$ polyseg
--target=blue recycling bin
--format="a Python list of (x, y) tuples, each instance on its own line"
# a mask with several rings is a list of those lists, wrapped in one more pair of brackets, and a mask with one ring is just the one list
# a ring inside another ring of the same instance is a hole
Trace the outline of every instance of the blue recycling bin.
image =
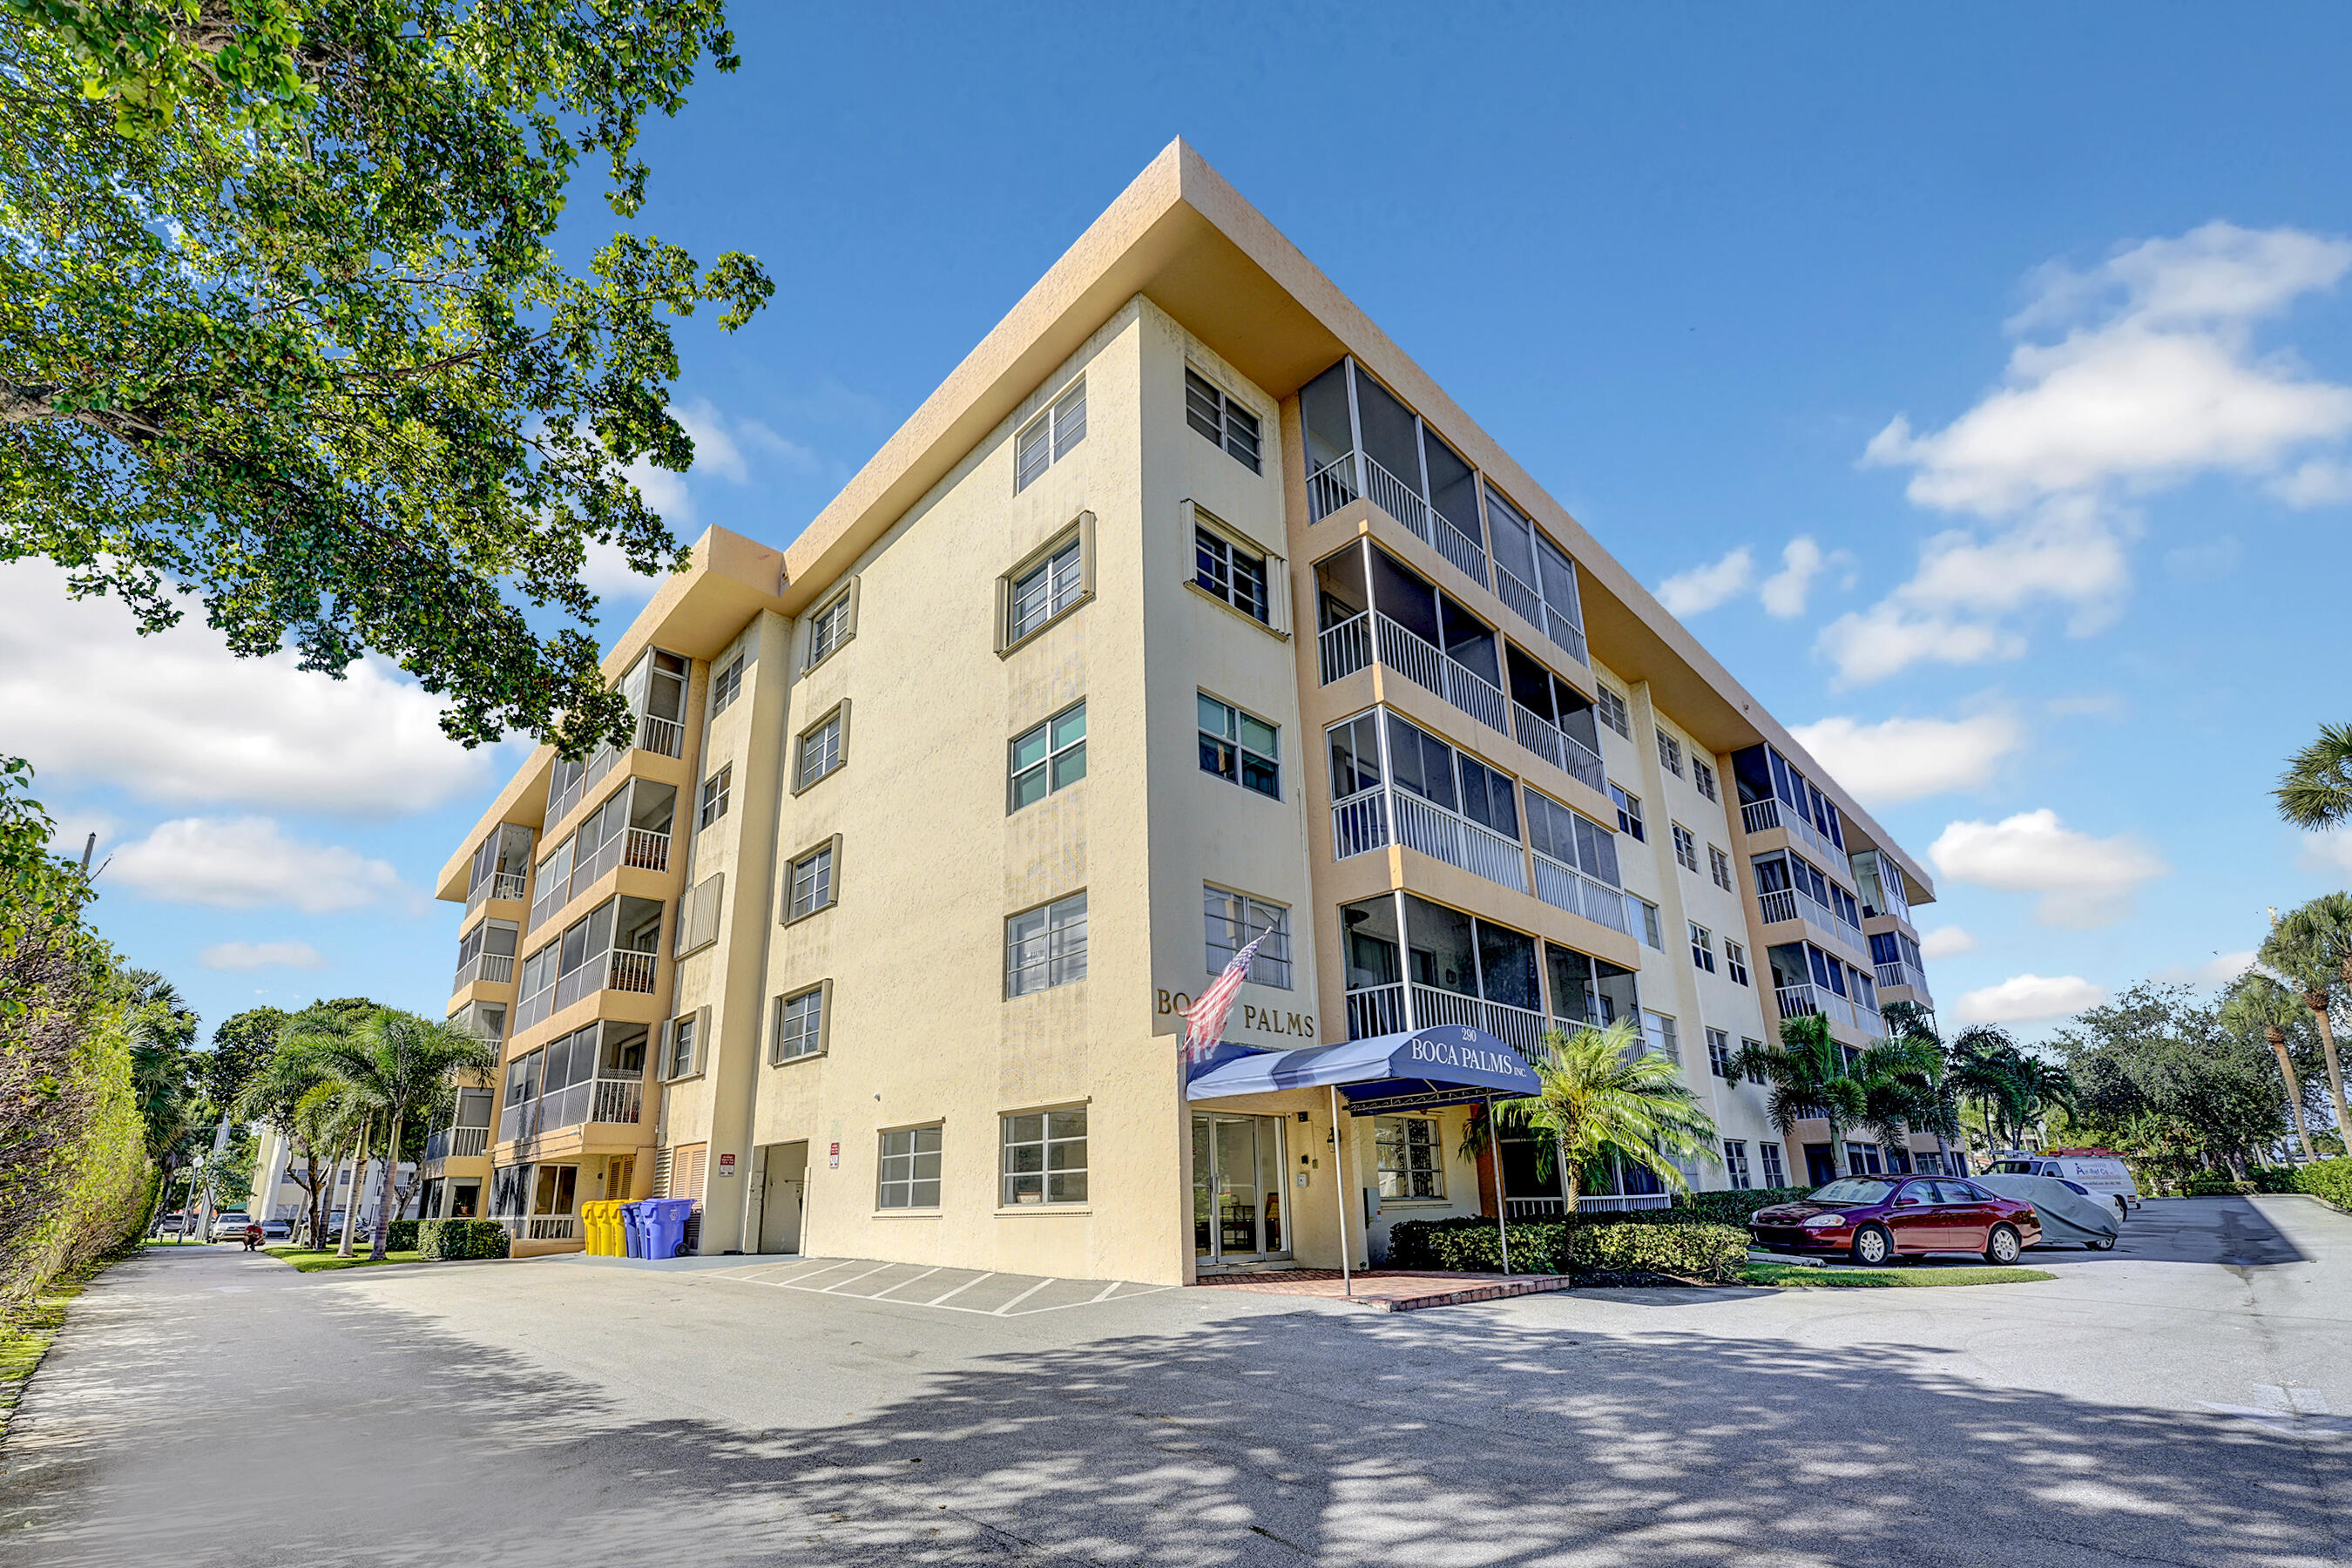
[(688, 1199), (649, 1199), (643, 1202), (644, 1216), (640, 1223), (646, 1237), (646, 1256), (653, 1258), (669, 1258), (678, 1255), (683, 1246), (687, 1223), (693, 1205)]
[(625, 1257), (633, 1258), (642, 1258), (647, 1256), (642, 1226), (641, 1202), (629, 1202), (618, 1205), (624, 1234)]

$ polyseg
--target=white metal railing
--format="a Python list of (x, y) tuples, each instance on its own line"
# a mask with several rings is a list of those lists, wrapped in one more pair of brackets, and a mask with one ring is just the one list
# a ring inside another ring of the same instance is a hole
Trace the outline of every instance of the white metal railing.
[(491, 1221), (506, 1229), (514, 1240), (546, 1241), (580, 1240), (579, 1216), (575, 1215), (493, 1215)]
[(683, 727), (680, 721), (648, 713), (642, 716), (637, 737), (637, 748), (674, 758), (682, 757)]
[(622, 863), (632, 868), (655, 871), (667, 871), (670, 840), (669, 833), (631, 827), (627, 830)]
[(1494, 564), (1495, 586), (1505, 604), (1580, 664), (1590, 667), (1589, 652), (1582, 629), (1559, 608), (1544, 601), (1535, 589), (1519, 579), (1497, 560)]
[(1525, 855), (1520, 843), (1410, 794), (1391, 791), (1391, 813), (1399, 843), (1522, 893), (1529, 891)]
[(1394, 475), (1368, 455), (1350, 451), (1311, 473), (1308, 479), (1310, 522), (1319, 521), (1359, 498), (1358, 479), (1360, 471), (1364, 492), (1373, 503), (1483, 587), (1489, 584), (1487, 554), (1483, 545), (1436, 508), (1414, 485)]
[(1626, 894), (1537, 851), (1534, 858), (1536, 896), (1554, 907), (1576, 914), (1630, 935), (1634, 930)]
[(1927, 995), (1927, 986), (1923, 973), (1906, 962), (1875, 963), (1875, 980), (1880, 988), (1908, 987), (1923, 996)]
[(641, 1120), (644, 1085), (641, 1079), (599, 1079), (594, 1081), (593, 1102), (589, 1110), (588, 1121), (600, 1123), (636, 1123)]
[(1355, 454), (1350, 450), (1309, 475), (1310, 522), (1318, 522), (1357, 499), (1359, 491), (1356, 480)]
[(614, 952), (611, 957), (609, 988), (621, 991), (648, 994), (654, 991), (656, 957), (655, 952), (622, 950)]
[(1601, 758), (1580, 742), (1532, 710), (1514, 700), (1512, 707), (1514, 731), (1522, 745), (1595, 791), (1606, 794), (1605, 767)]
[(458, 1127), (448, 1131), (448, 1142), (447, 1152), (449, 1157), (476, 1157), (487, 1152), (489, 1130), (486, 1127)]
[(1742, 805), (1743, 827), (1748, 834), (1758, 834), (1774, 827), (1782, 827), (1832, 864), (1844, 863), (1845, 852), (1830, 840), (1804, 814), (1794, 809), (1783, 810), (1777, 797)]
[(1783, 1018), (1795, 1018), (1816, 1013), (1822, 1014), (1834, 1023), (1842, 1023), (1852, 1028), (1877, 1034), (1875, 1010), (1869, 1012), (1871, 1025), (1864, 1026), (1853, 1002), (1822, 987), (1809, 983), (1779, 988), (1776, 997), (1780, 1013)]
[[(501, 1110), (498, 1141), (505, 1143), (588, 1123), (635, 1124), (643, 1119), (644, 1089), (643, 1077), (609, 1072), (540, 1094), (531, 1100), (509, 1103)], [(486, 1138), (487, 1130), (460, 1130), (475, 1131)], [(452, 1143), (452, 1153), (466, 1152)]]
[(1503, 692), (1490, 682), (1390, 616), (1374, 610), (1374, 658), (1487, 725), (1507, 734), (1510, 733)]
[(1323, 630), (1318, 636), (1321, 684), (1328, 685), (1373, 663), (1370, 612), (1363, 612)]
[(1416, 984), (1411, 988), (1414, 1028), (1440, 1026), (1466, 1026), (1480, 1028), (1522, 1051), (1532, 1051), (1539, 1046), (1545, 1025), (1544, 1016), (1538, 1012)]
[(1346, 997), (1349, 1039), (1365, 1039), (1400, 1033), (1406, 1028), (1404, 1007), (1404, 984), (1398, 983), (1348, 991)]
[[(1579, 1213), (1626, 1212), (1638, 1209), (1670, 1207), (1672, 1195), (1663, 1193), (1652, 1194), (1580, 1194), (1578, 1203)], [(1517, 1220), (1556, 1218), (1565, 1215), (1564, 1196), (1512, 1197), (1505, 1198), (1507, 1218)]]
[(1342, 859), (1386, 847), (1391, 841), (1386, 790), (1359, 795), (1332, 805), (1334, 859)]
[(520, 872), (496, 872), (490, 879), (490, 898), (512, 901), (523, 899), (526, 889), (526, 877)]
[(460, 966), (456, 973), (453, 990), (461, 990), (476, 983), (501, 984), (510, 982), (514, 976), (515, 955), (482, 952)]

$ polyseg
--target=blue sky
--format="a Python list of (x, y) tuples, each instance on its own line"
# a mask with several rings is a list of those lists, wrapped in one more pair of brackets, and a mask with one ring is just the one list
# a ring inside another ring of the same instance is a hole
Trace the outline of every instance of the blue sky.
[[(2341, 709), (2343, 528), (2352, 499), (2352, 222), (2341, 10), (2078, 7), (1877, 15), (1725, 8), (1185, 7), (868, 8), (835, 17), (742, 7), (740, 74), (704, 79), (686, 114), (649, 136), (655, 193), (637, 226), (709, 258), (730, 247), (757, 254), (778, 280), (773, 305), (735, 337), (688, 322), (676, 402), (701, 445), (696, 472), (653, 491), (685, 535), (712, 522), (784, 543), (1152, 155), (1181, 133), (1311, 257), (1786, 720), (1939, 876), (1931, 977), (1946, 1016), (2008, 1020), (2024, 1032), (2147, 975), (2210, 979), (2260, 939), (2263, 915), (2352, 879), (2352, 844), (2307, 840), (2278, 824), (2266, 793), (2283, 757)], [(436, 738), (429, 702), (381, 669), (333, 685), (278, 662), (236, 665), (199, 628), (139, 643), (110, 606), (61, 605), (45, 566), (0, 567), (0, 742), (31, 755), (69, 837), (102, 830), (101, 927), (135, 960), (168, 971), (206, 1016), (356, 993), (433, 1013), (446, 1003), (458, 911), (424, 893), (512, 758), (459, 754)], [(567, 244), (581, 257), (612, 225), (583, 191)], [(615, 574), (606, 631), (625, 626), (644, 590)]]

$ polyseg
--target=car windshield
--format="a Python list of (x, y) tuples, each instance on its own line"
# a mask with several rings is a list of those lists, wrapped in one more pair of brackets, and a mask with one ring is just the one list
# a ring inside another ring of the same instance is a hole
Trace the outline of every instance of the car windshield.
[(2032, 1167), (2029, 1162), (2016, 1161), (2003, 1161), (1996, 1163), (1992, 1168), (1994, 1173), (2012, 1174), (2032, 1173)]
[(1850, 1177), (1831, 1183), (1810, 1194), (1810, 1202), (1832, 1205), (1869, 1205), (1884, 1202), (1893, 1189), (1894, 1183), (1872, 1178)]

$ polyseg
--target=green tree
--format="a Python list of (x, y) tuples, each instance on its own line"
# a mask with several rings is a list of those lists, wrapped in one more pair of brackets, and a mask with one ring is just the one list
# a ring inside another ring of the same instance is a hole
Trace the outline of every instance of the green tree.
[(236, 1115), (276, 1130), (288, 1140), (299, 1167), (290, 1171), (291, 1179), (303, 1189), (310, 1220), (305, 1234), (314, 1238), (324, 1234), (323, 1185), (357, 1130), (353, 1103), (342, 1084), (329, 1072), (312, 1040), (322, 1030), (348, 1033), (352, 1009), (338, 1004), (318, 1004), (299, 1014), (283, 1017), (270, 1055), (254, 1071), (236, 1101)]
[(1499, 1130), (1540, 1132), (1537, 1143), (1538, 1172), (1559, 1166), (1568, 1226), (1574, 1231), (1584, 1171), (1613, 1153), (1654, 1173), (1671, 1190), (1685, 1189), (1688, 1182), (1675, 1159), (1716, 1159), (1717, 1129), (1669, 1058), (1647, 1050), (1633, 1022), (1622, 1019), (1604, 1029), (1549, 1030), (1531, 1066), (1541, 1086), (1536, 1095), (1496, 1102), (1495, 1121)]
[(2339, 891), (2316, 898), (2278, 919), (2258, 952), (2259, 962), (2285, 979), (2300, 992), (2319, 1036), (2337, 1128), (2352, 1128), (2331, 1015), (2332, 994), (2339, 984), (2352, 994), (2352, 897)]
[(1780, 1049), (1750, 1044), (1733, 1058), (1737, 1071), (1769, 1086), (1768, 1116), (1785, 1137), (1792, 1135), (1799, 1122), (1818, 1118), (1827, 1121), (1833, 1175), (1846, 1175), (1844, 1131), (1864, 1122), (1869, 1111), (1865, 1087), (1848, 1069), (1844, 1047), (1832, 1037), (1826, 1017), (1817, 1013), (1782, 1021)]
[(2224, 994), (2220, 1016), (2224, 1026), (2245, 1038), (2259, 1034), (2274, 1055), (2295, 1131), (2306, 1162), (2316, 1158), (2312, 1142), (2303, 1087), (2299, 1082), (2289, 1047), (2291, 1036), (2310, 1022), (2310, 1014), (2301, 996), (2275, 978), (2252, 971), (2233, 983)]
[(215, 1028), (210, 1051), (199, 1054), (192, 1065), (205, 1099), (215, 1106), (233, 1106), (255, 1073), (277, 1050), (279, 1035), (289, 1016), (279, 1008), (265, 1006), (236, 1014)]
[(382, 1259), (394, 1202), (394, 1167), (400, 1146), (404, 1122), (445, 1110), (459, 1076), (488, 1077), (498, 1066), (498, 1051), (487, 1040), (454, 1024), (384, 1008), (343, 1038), (320, 1033), (316, 1047), (326, 1070), (347, 1086), (354, 1100), (368, 1110), (370, 1121), (383, 1131), (388, 1155), (379, 1172), (377, 1209), (370, 1256)]
[(2307, 830), (2325, 830), (2352, 819), (2352, 724), (2321, 724), (2318, 739), (2291, 758), (2274, 793), (2283, 818)]
[(592, 620), (596, 599), (581, 579), (589, 542), (610, 543), (640, 573), (670, 570), (685, 554), (626, 476), (632, 463), (685, 471), (694, 448), (667, 404), (678, 368), (672, 323), (709, 304), (730, 332), (764, 304), (773, 286), (754, 259), (730, 251), (706, 270), (675, 244), (617, 231), (575, 272), (553, 242), (580, 161), (602, 156), (604, 200), (623, 221), (639, 212), (649, 174), (634, 151), (646, 116), (677, 114), (699, 65), (738, 66), (719, 0), (0, 0), (0, 560), (43, 555), (67, 569), (74, 593), (119, 595), (150, 631), (176, 622), (190, 594), (238, 654), (266, 655), (290, 642), (308, 668), (339, 674), (368, 650), (387, 656), (451, 702), (443, 727), (469, 744), (524, 727), (576, 753), (625, 733), (625, 706), (601, 677), (597, 639), (562, 619)]
[(2100, 1007), (2086, 1010), (2053, 1033), (2053, 1042), (2081, 1088), (2074, 1111), (2078, 1124), (2126, 1142), (2143, 1136), (2186, 1152), (2208, 1168), (2225, 1167), (2237, 1173), (2287, 1129), (2266, 1044), (2224, 1026), (2221, 1006), (2201, 999), (2186, 985), (2141, 983)]

